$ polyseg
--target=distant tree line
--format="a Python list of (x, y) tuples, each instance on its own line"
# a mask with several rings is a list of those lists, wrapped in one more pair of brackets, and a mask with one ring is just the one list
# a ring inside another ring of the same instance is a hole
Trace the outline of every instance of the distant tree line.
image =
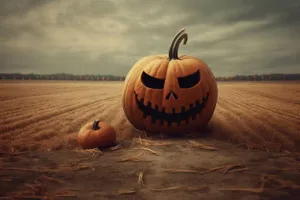
[(77, 75), (61, 73), (59, 74), (35, 74), (31, 73), (31, 74), (11, 73), (0, 73), (0, 79), (19, 80), (67, 80), (96, 81), (122, 81), (126, 80), (124, 76), (104, 75)]
[(300, 74), (265, 74), (261, 75), (238, 75), (227, 77), (216, 77), (216, 80), (219, 81), (272, 81), (289, 80), (300, 80)]
[[(19, 80), (59, 80), (92, 81), (123, 81), (125, 80), (125, 76), (103, 75), (77, 75), (61, 73), (59, 74), (36, 74), (30, 73), (32, 74), (10, 73), (0, 73), (0, 79)], [(217, 82), (218, 81), (268, 81), (291, 80), (300, 80), (300, 74), (264, 74), (262, 75), (238, 75), (227, 77), (216, 77)]]

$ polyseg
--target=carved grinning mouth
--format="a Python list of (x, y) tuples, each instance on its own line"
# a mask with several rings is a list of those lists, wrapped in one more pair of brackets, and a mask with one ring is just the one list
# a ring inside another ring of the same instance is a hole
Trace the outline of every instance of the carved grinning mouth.
[(138, 94), (134, 91), (135, 95), (135, 99), (137, 104), (139, 108), (143, 113), (145, 119), (147, 116), (151, 116), (151, 118), (152, 124), (156, 124), (156, 121), (160, 121), (161, 125), (163, 125), (165, 121), (169, 123), (167, 124), (171, 127), (172, 123), (177, 123), (178, 127), (182, 121), (185, 121), (187, 125), (189, 121), (189, 117), (192, 117), (192, 120), (195, 120), (197, 115), (200, 114), (201, 110), (204, 108), (206, 103), (209, 96), (208, 92), (206, 96), (202, 98), (202, 103), (200, 103), (200, 100), (196, 100), (194, 103), (189, 105), (189, 109), (184, 106), (182, 106), (181, 111), (180, 113), (176, 113), (174, 108), (172, 109), (174, 113), (166, 113), (165, 111), (165, 107), (162, 107), (162, 111), (159, 111), (158, 105), (155, 106), (155, 109), (152, 108), (152, 103), (148, 101), (146, 106), (144, 103), (144, 97), (140, 100), (138, 100)]

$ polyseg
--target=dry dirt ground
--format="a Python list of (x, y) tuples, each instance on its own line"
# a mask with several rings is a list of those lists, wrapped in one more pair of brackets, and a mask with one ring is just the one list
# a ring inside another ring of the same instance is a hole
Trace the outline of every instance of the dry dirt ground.
[[(298, 153), (300, 145), (300, 82), (267, 82), (219, 83), (219, 98), (215, 114), (205, 133), (201, 135), (188, 135), (183, 138), (163, 138), (159, 135), (151, 136), (133, 129), (123, 114), (120, 97), (123, 85), (119, 82), (112, 83), (94, 82), (16, 81), (0, 81), (0, 199), (133, 199), (283, 199), (298, 199), (300, 194), (300, 154)], [(100, 152), (99, 150), (79, 150), (76, 140), (76, 133), (82, 125), (95, 119), (102, 119), (113, 125), (118, 133), (119, 147)]]

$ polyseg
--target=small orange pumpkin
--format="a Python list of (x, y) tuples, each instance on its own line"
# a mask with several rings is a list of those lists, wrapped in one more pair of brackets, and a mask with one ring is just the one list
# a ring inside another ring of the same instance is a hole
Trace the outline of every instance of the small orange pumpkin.
[(186, 133), (199, 130), (207, 125), (211, 118), (214, 112), (218, 95), (218, 91), (216, 81), (214, 76), (207, 64), (203, 61), (196, 57), (183, 55), (178, 57), (178, 49), (182, 41), (186, 44), (188, 37), (183, 28), (175, 37), (172, 42), (168, 55), (161, 55), (147, 56), (136, 62), (126, 76), (122, 99), (123, 109), (128, 120), (135, 128), (145, 130), (149, 132), (180, 133)]
[(115, 145), (116, 139), (116, 132), (114, 128), (107, 123), (99, 120), (94, 120), (96, 121), (88, 123), (80, 129), (77, 138), (79, 145), (84, 149), (100, 148), (104, 148)]

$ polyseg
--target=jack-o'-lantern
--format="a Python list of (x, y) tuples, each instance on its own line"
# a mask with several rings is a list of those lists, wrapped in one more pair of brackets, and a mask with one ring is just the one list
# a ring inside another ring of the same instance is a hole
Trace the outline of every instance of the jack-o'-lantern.
[(211, 118), (214, 112), (218, 95), (218, 91), (215, 77), (206, 63), (196, 57), (183, 55), (178, 57), (178, 49), (182, 41), (186, 44), (188, 36), (183, 28), (173, 39), (168, 55), (157, 55), (144, 57), (135, 64), (128, 73), (125, 80), (125, 85), (122, 98), (123, 108), (125, 114), (129, 121), (135, 128), (150, 132), (181, 133), (196, 132), (207, 125)]
[(93, 122), (88, 123), (81, 128), (77, 136), (77, 140), (80, 146), (84, 149), (101, 148), (99, 149), (110, 147), (114, 145), (115, 145), (116, 139), (116, 133), (114, 128), (107, 123), (99, 120), (96, 120)]

